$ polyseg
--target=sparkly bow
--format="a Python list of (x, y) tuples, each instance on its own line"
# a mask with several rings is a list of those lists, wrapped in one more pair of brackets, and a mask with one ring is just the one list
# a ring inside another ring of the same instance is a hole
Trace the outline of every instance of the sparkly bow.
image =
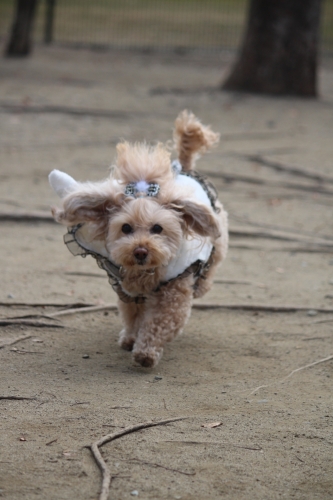
[(141, 197), (147, 196), (151, 197), (155, 197), (158, 195), (160, 188), (159, 184), (155, 183), (148, 183), (145, 181), (139, 181), (137, 182), (133, 182), (126, 185), (124, 193), (128, 196), (131, 196), (136, 198)]

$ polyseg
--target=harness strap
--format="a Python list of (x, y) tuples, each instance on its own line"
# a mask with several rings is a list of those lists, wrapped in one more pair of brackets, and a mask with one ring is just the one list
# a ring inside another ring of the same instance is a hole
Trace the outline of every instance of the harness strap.
[[(122, 288), (121, 284), (123, 277), (123, 272), (122, 267), (117, 265), (105, 257), (93, 251), (84, 248), (79, 242), (76, 237), (76, 231), (84, 224), (79, 224), (68, 229), (68, 233), (64, 237), (64, 241), (69, 250), (74, 256), (79, 255), (83, 257), (90, 255), (95, 259), (99, 267), (107, 273), (110, 284), (121, 300), (126, 303), (134, 302), (137, 304), (141, 304), (145, 302), (146, 298), (143, 294), (133, 297), (127, 294)], [(209, 258), (206, 263), (200, 260), (194, 262), (181, 273), (177, 276), (165, 282), (161, 282), (157, 288), (152, 292), (156, 293), (160, 291), (162, 287), (166, 286), (176, 280), (185, 278), (192, 274), (195, 279), (194, 288), (196, 288), (199, 279), (206, 279), (205, 275), (213, 262), (213, 256), (216, 249), (213, 247)], [(213, 185), (203, 176), (192, 170), (188, 172), (183, 171), (179, 162), (175, 161), (172, 166), (179, 174), (188, 176), (196, 180), (202, 187), (206, 193), (213, 209), (217, 214), (220, 210), (216, 207), (217, 193)], [(133, 188), (132, 184), (127, 184), (126, 189), (128, 190)], [(155, 196), (158, 192), (155, 192), (151, 195)], [(148, 197), (151, 194), (147, 193)]]

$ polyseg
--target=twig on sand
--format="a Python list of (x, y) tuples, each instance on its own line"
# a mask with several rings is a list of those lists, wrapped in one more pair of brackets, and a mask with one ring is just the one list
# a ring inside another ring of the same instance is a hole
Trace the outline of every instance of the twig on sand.
[[(285, 305), (277, 306), (279, 305), (249, 304), (230, 304), (208, 303), (193, 303), (193, 309), (203, 310), (220, 309), (240, 310), (249, 311), (275, 312), (288, 313), (301, 311), (316, 310), (317, 312), (328, 313), (333, 313), (333, 308), (318, 308), (314, 306), (293, 306)], [(117, 305), (113, 303), (109, 303), (101, 306), (93, 306), (69, 309), (48, 314), (51, 317), (55, 317), (76, 314), (102, 311), (107, 310), (117, 310)]]
[(12, 339), (0, 339), (0, 349), (6, 346), (12, 345), (20, 341), (25, 340), (31, 338), (31, 335), (23, 335)]
[(166, 424), (177, 421), (182, 420), (187, 417), (175, 417), (177, 418), (172, 418), (155, 422), (150, 421), (128, 427), (120, 431), (110, 434), (104, 436), (98, 440), (92, 443), (89, 447), (97, 464), (100, 469), (102, 473), (102, 485), (99, 497), (99, 500), (107, 500), (108, 498), (110, 486), (112, 479), (112, 475), (110, 470), (106, 464), (100, 452), (100, 447), (109, 442), (119, 438), (127, 434), (135, 432), (139, 430), (155, 426), (165, 425)]
[[(312, 245), (304, 246), (286, 246), (282, 245), (280, 246), (272, 246), (264, 248), (264, 252), (289, 252), (294, 254), (297, 253), (319, 253), (323, 254), (327, 253), (332, 254), (332, 246), (310, 246)], [(258, 245), (239, 243), (230, 243), (228, 248), (232, 248), (240, 250), (259, 251), (259, 252), (263, 251), (263, 247)]]
[(333, 313), (333, 308), (318, 308), (314, 306), (298, 306), (280, 305), (264, 304), (235, 304), (201, 303), (196, 303), (192, 305), (194, 309), (204, 310), (217, 309), (226, 309), (233, 310), (254, 311), (266, 312), (283, 313), (290, 313), (313, 310), (323, 313)]
[(45, 444), (47, 446), (49, 446), (54, 443), (57, 442), (57, 438), (54, 439)]
[(16, 211), (12, 212), (0, 212), (0, 221), (5, 221), (28, 222), (43, 222), (54, 223), (55, 221), (53, 217), (50, 213), (42, 211), (31, 211), (33, 212), (25, 211)]
[(209, 177), (222, 179), (227, 182), (238, 182), (247, 183), (260, 186), (268, 186), (276, 188), (280, 188), (291, 189), (297, 191), (309, 192), (310, 194), (319, 193), (323, 195), (331, 196), (333, 195), (333, 191), (325, 188), (319, 184), (302, 184), (294, 182), (274, 181), (265, 180), (254, 176), (236, 174), (227, 172), (223, 172), (205, 171), (205, 174)]
[[(314, 306), (298, 306), (263, 304), (243, 304), (239, 303), (233, 304), (211, 303), (193, 303), (193, 309), (204, 310), (221, 309), (265, 312), (284, 313), (291, 313), (303, 311), (315, 310), (319, 313), (333, 313), (333, 308), (318, 308)], [(114, 303), (109, 303), (109, 304), (89, 306), (90, 305), (71, 308), (50, 313), (46, 316), (41, 316), (35, 315), (36, 318), (48, 317), (51, 319), (63, 316), (86, 313), (90, 313), (111, 310), (117, 310), (118, 306)], [(63, 328), (63, 326), (50, 323), (34, 322), (29, 320), (10, 318), (0, 320), (0, 326), (2, 325), (2, 321), (8, 324), (26, 324), (32, 326), (58, 327)]]
[(117, 310), (117, 305), (112, 303), (100, 306), (92, 306), (76, 308), (69, 309), (52, 313), (49, 314), (50, 317), (55, 317), (69, 315), (80, 313), (84, 313), (95, 312), (106, 310)]
[(38, 303), (18, 302), (0, 302), (0, 306), (9, 307), (33, 307), (31, 308), (38, 307), (53, 307), (65, 309), (68, 308), (72, 308), (89, 307), (93, 305), (93, 304), (86, 303), (80, 302), (70, 304), (48, 303)]
[(141, 463), (145, 465), (147, 465), (158, 468), (162, 468), (166, 470), (178, 473), (185, 475), (192, 476), (196, 474), (196, 472), (190, 472), (182, 471), (178, 469), (175, 469), (164, 466), (160, 464), (149, 462), (144, 461), (139, 459), (134, 458), (132, 459), (122, 459), (123, 461), (135, 463)]
[(333, 359), (333, 355), (331, 355), (327, 357), (306, 365), (298, 368), (289, 373), (287, 376), (281, 379), (276, 381), (269, 384), (259, 386), (252, 390), (249, 394), (250, 395), (251, 395), (256, 392), (263, 388), (269, 387), (273, 385), (282, 383), (296, 373), (300, 371), (314, 366), (325, 362)]
[(248, 280), (233, 280), (219, 279), (215, 279), (214, 282), (214, 284), (240, 285), (253, 285), (256, 284)]
[(64, 328), (64, 326), (60, 324), (47, 323), (43, 322), (30, 320), (28, 319), (23, 319), (8, 318), (4, 319), (0, 319), (0, 326), (17, 325), (22, 325), (26, 326), (39, 327), (44, 328), (42, 327), (57, 328)]
[(229, 235), (237, 237), (260, 238), (278, 240), (291, 242), (292, 241), (300, 242), (305, 245), (307, 244), (311, 246), (322, 246), (326, 248), (332, 248), (333, 244), (333, 239), (322, 238), (314, 235), (308, 235), (302, 234), (295, 232), (287, 231), (279, 229), (270, 229), (262, 227), (259, 229), (247, 226), (231, 226), (229, 230)]
[(34, 397), (30, 397), (14, 396), (13, 396), (0, 396), (0, 400), (35, 400), (38, 398)]
[[(280, 306), (276, 305), (252, 304), (229, 304), (207, 303), (193, 303), (193, 309), (203, 310), (222, 309), (266, 312), (283, 313), (290, 313), (302, 311), (315, 310), (322, 313), (333, 313), (333, 308), (317, 308), (313, 306), (290, 306), (284, 305)], [(115, 303), (108, 303), (110, 304), (83, 307), (73, 308), (63, 310), (48, 314), (49, 319), (63, 316), (86, 313), (91, 313), (111, 310), (116, 311), (118, 308)], [(61, 325), (44, 324), (47, 326), (59, 327)], [(37, 324), (41, 326), (41, 323)]]
[(26, 319), (33, 319), (31, 318), (38, 319), (49, 319), (53, 321), (59, 321), (60, 323), (60, 320), (56, 320), (58, 319), (51, 317), (53, 316), (38, 314), (30, 314), (28, 315), (12, 316), (9, 318), (1, 318), (4, 319), (17, 320), (17, 319), (21, 320)]
[(313, 170), (305, 169), (301, 167), (284, 164), (276, 161), (270, 160), (261, 155), (257, 154), (250, 154), (246, 155), (238, 155), (241, 157), (251, 162), (254, 162), (263, 166), (268, 167), (276, 171), (281, 172), (285, 172), (291, 175), (297, 176), (313, 180), (320, 183), (333, 183), (333, 178), (332, 176), (317, 172)]
[(172, 440), (169, 440), (164, 442), (173, 443), (180, 443), (190, 445), (210, 445), (227, 446), (254, 451), (261, 451), (262, 449), (259, 445), (257, 446), (246, 446), (238, 445), (231, 443), (216, 441), (215, 442), (211, 441), (197, 441), (177, 440), (178, 441)]

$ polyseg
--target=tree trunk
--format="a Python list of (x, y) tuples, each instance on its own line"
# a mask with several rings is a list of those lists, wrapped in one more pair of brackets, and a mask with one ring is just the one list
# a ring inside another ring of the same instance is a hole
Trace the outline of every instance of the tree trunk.
[(317, 65), (321, 0), (251, 0), (246, 31), (242, 47), (237, 61), (230, 75), (222, 86), (222, 89), (281, 95), (317, 96)]
[(29, 55), (31, 48), (32, 29), (38, 0), (17, 0), (16, 5), (15, 17), (10, 36), (10, 39), (6, 49), (5, 54), (8, 57), (23, 57)]

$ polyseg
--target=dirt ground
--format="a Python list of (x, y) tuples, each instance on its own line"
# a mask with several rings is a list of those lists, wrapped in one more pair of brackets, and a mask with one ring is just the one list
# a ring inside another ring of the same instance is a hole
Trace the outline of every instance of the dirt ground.
[[(333, 497), (332, 372), (332, 357), (333, 295), (333, 138), (333, 64), (323, 64), (320, 74), (320, 98), (316, 100), (254, 96), (219, 92), (218, 87), (230, 62), (227, 56), (205, 58), (121, 52), (93, 52), (38, 48), (29, 60), (2, 60), (0, 68), (0, 150), (1, 318), (50, 313), (77, 302), (102, 305), (116, 300), (110, 286), (92, 259), (73, 258), (61, 241), (65, 228), (49, 222), (5, 221), (2, 214), (49, 210), (58, 201), (48, 185), (47, 174), (55, 167), (81, 180), (98, 180), (106, 177), (118, 139), (162, 141), (170, 140), (173, 122), (178, 112), (187, 107), (221, 134), (221, 144), (197, 164), (200, 171), (209, 173), (230, 216), (231, 233), (229, 254), (216, 278), (215, 288), (200, 302), (239, 307), (201, 310), (195, 309), (183, 335), (167, 346), (158, 368), (151, 370), (135, 366), (129, 353), (118, 348), (117, 337), (121, 327), (117, 314), (111, 310), (62, 317), (57, 321), (38, 319), (64, 328), (12, 325), (0, 327), (0, 409), (1, 413), (0, 496), (6, 499), (98, 499), (101, 474), (87, 446), (104, 435), (141, 422), (184, 416), (185, 420), (136, 432), (101, 447), (113, 476), (109, 499), (179, 499), (328, 499)], [(286, 313), (287, 305), (299, 310)], [(27, 336), (14, 344), (6, 342)], [(216, 427), (204, 427), (211, 423), (221, 423)]]

